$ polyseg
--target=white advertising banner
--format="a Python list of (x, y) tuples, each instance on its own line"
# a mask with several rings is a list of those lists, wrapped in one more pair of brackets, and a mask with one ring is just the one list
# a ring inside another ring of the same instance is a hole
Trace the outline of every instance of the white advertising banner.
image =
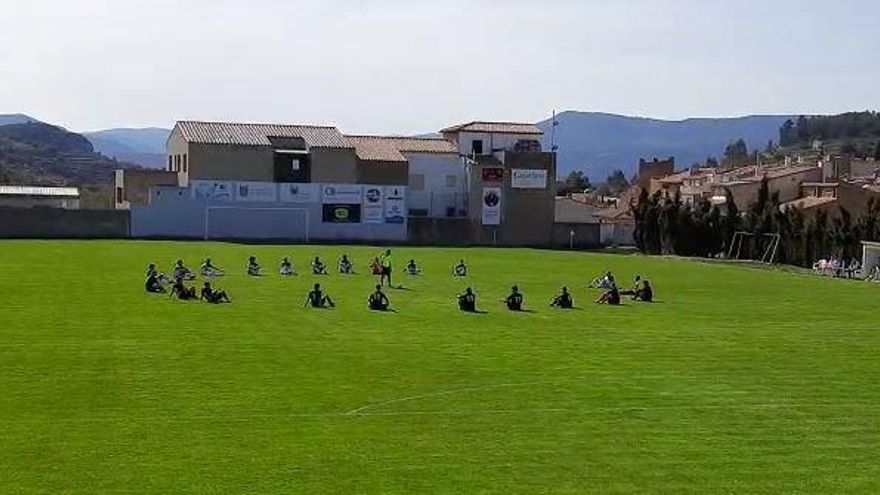
[(362, 186), (351, 184), (324, 184), (322, 187), (322, 204), (355, 204), (360, 205), (362, 202)]
[(521, 189), (546, 189), (548, 182), (548, 174), (546, 170), (534, 169), (512, 169), (511, 184), (512, 188)]
[(227, 181), (190, 181), (190, 186), (192, 193), (194, 199), (216, 200), (225, 201), (233, 201), (235, 198), (235, 183)]
[(278, 187), (276, 183), (266, 182), (237, 182), (235, 189), (235, 197), (237, 201), (248, 202), (271, 202), (273, 203), (278, 201)]
[(320, 195), (320, 185), (311, 183), (283, 183), (279, 185), (279, 201), (283, 203), (318, 203)]
[(405, 223), (407, 214), (406, 203), (406, 188), (403, 186), (386, 186), (384, 192), (385, 196), (384, 200), (385, 208), (384, 214), (385, 218), (385, 223), (394, 224), (401, 224)]
[(384, 213), (384, 192), (382, 186), (370, 186), (368, 185), (363, 187), (363, 202), (361, 214), (361, 222), (369, 224), (379, 224), (384, 223), (385, 216)]
[(501, 212), (502, 190), (498, 187), (483, 187), (482, 206), (482, 225), (500, 225), (501, 221)]

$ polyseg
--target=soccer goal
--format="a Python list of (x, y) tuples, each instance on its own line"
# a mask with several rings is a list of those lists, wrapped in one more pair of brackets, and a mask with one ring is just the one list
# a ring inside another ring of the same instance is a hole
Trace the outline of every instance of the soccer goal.
[(308, 243), (310, 239), (310, 231), (309, 210), (304, 208), (265, 207), (214, 206), (208, 205), (205, 210), (204, 223), (204, 239), (273, 239), (296, 240)]
[[(741, 231), (735, 233), (732, 239), (727, 259), (742, 260), (745, 254), (747, 260), (755, 261), (766, 264), (772, 264), (775, 262), (781, 240), (780, 234), (757, 234)], [(760, 253), (760, 257), (756, 256)]]

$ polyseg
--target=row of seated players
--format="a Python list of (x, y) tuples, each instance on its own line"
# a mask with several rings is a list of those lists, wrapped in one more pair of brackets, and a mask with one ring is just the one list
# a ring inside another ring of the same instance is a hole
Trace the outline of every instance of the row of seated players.
[[(147, 276), (154, 274), (158, 277), (160, 282), (166, 285), (176, 279), (191, 280), (196, 279), (196, 274), (184, 265), (182, 260), (177, 260), (170, 277), (158, 272), (155, 264), (150, 264), (147, 270)], [(201, 275), (207, 277), (220, 277), (225, 275), (225, 270), (214, 265), (209, 257), (202, 264), (200, 268)], [(346, 255), (342, 255), (338, 263), (338, 270), (340, 274), (353, 275), (355, 271), (354, 265)], [(251, 256), (248, 260), (246, 271), (249, 276), (262, 276), (262, 268), (255, 256)], [(297, 274), (294, 266), (288, 257), (284, 257), (279, 266), (279, 274), (285, 276), (292, 276)], [(311, 264), (312, 275), (328, 275), (327, 266), (317, 255)], [(409, 275), (419, 275), (421, 270), (415, 261), (411, 259), (407, 264), (406, 271)], [(467, 276), (467, 269), (462, 260), (454, 269), (454, 275), (459, 276)], [(382, 275), (382, 266), (371, 263), (371, 270), (374, 275)]]
[[(168, 285), (174, 280), (180, 279), (187, 280), (195, 280), (196, 276), (194, 272), (185, 266), (182, 260), (177, 260), (170, 277), (158, 272), (155, 264), (150, 264), (147, 270), (147, 278), (154, 274), (161, 285)], [(220, 277), (225, 275), (225, 270), (215, 266), (209, 257), (202, 264), (200, 268), (201, 275), (207, 277)], [(342, 255), (338, 263), (338, 270), (340, 274), (355, 275), (354, 265), (350, 260), (347, 255)], [(249, 276), (262, 276), (262, 268), (255, 256), (251, 256), (248, 260), (246, 271)], [(279, 266), (279, 274), (283, 276), (291, 276), (296, 275), (296, 270), (289, 258), (284, 257)], [(311, 265), (312, 275), (328, 275), (327, 265), (316, 255)], [(453, 275), (457, 277), (467, 277), (468, 269), (463, 259), (453, 267)], [(421, 269), (412, 258), (406, 265), (406, 273), (413, 276), (420, 275)], [(371, 266), (371, 272), (375, 275), (383, 275), (383, 268), (374, 262)]]

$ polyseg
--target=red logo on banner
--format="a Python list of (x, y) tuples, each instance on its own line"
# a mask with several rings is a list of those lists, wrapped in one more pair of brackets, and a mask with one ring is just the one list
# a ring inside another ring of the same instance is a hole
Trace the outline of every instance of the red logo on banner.
[(502, 182), (504, 175), (504, 168), (483, 168), (482, 171), (482, 180), (485, 182)]

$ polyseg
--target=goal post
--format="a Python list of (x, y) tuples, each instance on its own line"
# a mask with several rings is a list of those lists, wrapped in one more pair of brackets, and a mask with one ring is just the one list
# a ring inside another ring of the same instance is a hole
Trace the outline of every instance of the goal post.
[(310, 243), (310, 212), (309, 208), (283, 207), (255, 207), (206, 205), (204, 215), (204, 228), (203, 237), (206, 241), (219, 238), (238, 239), (301, 239), (306, 243)]
[[(750, 253), (754, 250), (760, 251), (760, 259), (750, 258), (754, 261), (765, 264), (773, 264), (776, 260), (781, 240), (781, 234), (758, 234), (742, 231), (738, 231), (732, 237), (727, 259), (738, 260), (742, 259), (743, 244), (747, 241), (752, 241), (747, 252)], [(766, 246), (761, 246), (755, 241), (766, 240)]]

